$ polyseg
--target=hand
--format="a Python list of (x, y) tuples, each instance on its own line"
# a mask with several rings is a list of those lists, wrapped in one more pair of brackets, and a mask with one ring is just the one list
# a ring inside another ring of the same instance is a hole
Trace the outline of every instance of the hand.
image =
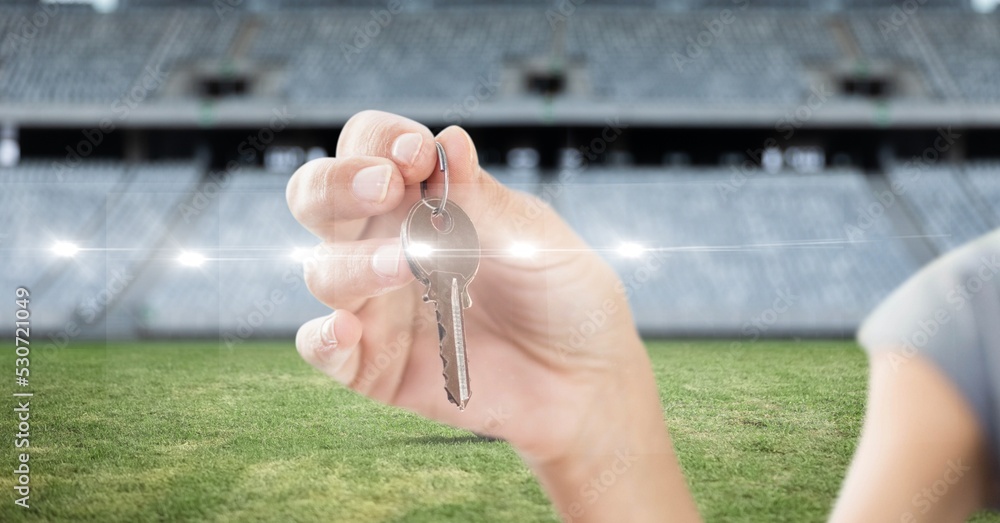
[[(447, 424), (506, 439), (535, 470), (562, 510), (579, 501), (596, 518), (604, 511), (591, 509), (614, 501), (612, 494), (601, 504), (577, 499), (587, 480), (610, 464), (616, 453), (642, 454), (665, 474), (676, 468), (648, 358), (614, 272), (540, 199), (505, 188), (480, 168), (474, 144), (462, 128), (450, 127), (434, 137), (424, 125), (392, 114), (366, 110), (347, 121), (337, 145), (337, 157), (315, 160), (298, 169), (286, 188), (289, 207), (298, 221), (323, 240), (305, 266), (305, 279), (312, 294), (336, 312), (308, 322), (297, 333), (296, 346), (304, 359), (331, 377), (362, 394)], [(450, 403), (445, 395), (434, 308), (421, 300), (425, 287), (414, 280), (400, 248), (400, 226), (410, 208), (420, 198), (419, 182), (428, 179), (432, 195), (439, 194), (442, 175), (437, 171), (436, 139), (445, 147), (449, 167), (449, 197), (467, 212), (477, 229), (484, 254), (478, 273), (468, 290), (475, 305), (465, 311), (471, 397), (465, 412)], [(659, 488), (682, 491), (672, 510), (692, 514), (693, 508), (677, 472), (671, 481), (636, 481), (631, 500), (648, 490), (653, 498), (666, 496)], [(513, 244), (527, 244), (538, 250), (532, 257), (504, 256)]]

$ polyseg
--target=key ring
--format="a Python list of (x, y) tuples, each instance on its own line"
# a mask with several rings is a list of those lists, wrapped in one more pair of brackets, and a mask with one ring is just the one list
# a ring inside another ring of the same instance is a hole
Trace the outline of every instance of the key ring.
[(422, 181), (420, 185), (421, 201), (426, 205), (432, 209), (432, 216), (439, 216), (447, 204), (449, 181), (449, 175), (446, 154), (440, 142), (435, 141), (438, 155), (439, 170), (444, 173), (444, 185), (442, 198), (439, 206), (435, 208), (428, 203), (428, 199), (426, 194), (427, 188), (427, 181)]

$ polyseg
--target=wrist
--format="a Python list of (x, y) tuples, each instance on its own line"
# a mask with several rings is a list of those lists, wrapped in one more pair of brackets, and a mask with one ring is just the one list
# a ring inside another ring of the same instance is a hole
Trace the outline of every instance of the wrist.
[(588, 413), (573, 438), (556, 454), (543, 459), (525, 458), (552, 500), (563, 521), (577, 522), (619, 520), (634, 521), (697, 521), (697, 513), (677, 461), (664, 420), (657, 388), (645, 350), (638, 341), (641, 358), (631, 358), (632, 364), (618, 366), (616, 375), (603, 390), (596, 390), (592, 401), (581, 401), (579, 407)]

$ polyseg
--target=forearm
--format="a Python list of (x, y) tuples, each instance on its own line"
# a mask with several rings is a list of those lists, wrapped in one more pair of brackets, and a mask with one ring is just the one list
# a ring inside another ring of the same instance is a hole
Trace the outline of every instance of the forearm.
[(624, 375), (632, 377), (621, 384), (621, 389), (606, 394), (585, 408), (593, 409), (592, 423), (582, 428), (577, 441), (560, 458), (541, 463), (529, 463), (564, 521), (576, 523), (616, 521), (645, 522), (699, 522), (697, 510), (677, 461), (663, 418), (657, 390), (648, 361), (644, 358), (634, 371)]

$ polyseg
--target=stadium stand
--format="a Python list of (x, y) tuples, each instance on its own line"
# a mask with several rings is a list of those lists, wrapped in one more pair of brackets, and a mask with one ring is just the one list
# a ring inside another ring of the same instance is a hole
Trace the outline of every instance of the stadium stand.
[(568, 53), (586, 63), (594, 96), (622, 102), (638, 99), (654, 99), (709, 103), (801, 102), (811, 89), (804, 71), (808, 63), (834, 63), (840, 58), (840, 51), (824, 17), (813, 14), (786, 13), (779, 17), (769, 13), (742, 12), (728, 24), (717, 20), (719, 35), (702, 38), (708, 45), (698, 44), (699, 34), (709, 32), (705, 24), (712, 20), (703, 13), (646, 13), (626, 11), (583, 12), (573, 17), (569, 25)]
[[(474, 92), (484, 78), (503, 78), (503, 88), (490, 96), (490, 104), (515, 104), (533, 96), (523, 72), (539, 65), (557, 75), (582, 66), (583, 76), (566, 75), (558, 95), (618, 103), (651, 102), (752, 105), (800, 103), (818, 82), (836, 81), (838, 75), (888, 75), (898, 86), (897, 98), (997, 103), (1000, 99), (1000, 65), (990, 58), (1000, 50), (1000, 18), (957, 8), (963, 2), (929, 2), (902, 24), (892, 23), (892, 2), (814, 2), (815, 10), (793, 9), (793, 2), (775, 1), (740, 10), (729, 2), (688, 2), (688, 8), (634, 9), (591, 4), (564, 18), (565, 31), (556, 31), (542, 8), (516, 4), (504, 8), (486, 4), (441, 10), (413, 8), (395, 14), (369, 38), (363, 28), (377, 22), (363, 1), (334, 9), (315, 9), (310, 2), (288, 2), (290, 9), (258, 3), (220, 15), (212, 9), (179, 2), (127, 2), (122, 10), (106, 14), (65, 6), (31, 37), (5, 42), (0, 68), (0, 104), (53, 102), (107, 106), (147, 80), (148, 68), (165, 71), (149, 90), (151, 102), (200, 98), (204, 70), (221, 78), (245, 75), (254, 99), (273, 99), (317, 105), (343, 103), (451, 104)], [(37, 11), (27, 7), (6, 7), (0, 29), (17, 35), (19, 24)], [(716, 21), (722, 8), (735, 9), (731, 21)], [(191, 85), (167, 89), (166, 84), (183, 79)]]
[[(289, 104), (300, 117), (282, 145), (334, 131), (345, 116), (372, 106), (402, 112), (434, 126), (447, 122), (446, 109), (485, 90), (477, 123), (524, 126), (603, 125), (608, 115), (650, 119), (658, 125), (687, 110), (696, 126), (749, 127), (772, 136), (777, 118), (802, 105), (817, 84), (831, 84), (838, 93), (812, 122), (819, 134), (839, 126), (890, 129), (911, 114), (924, 129), (970, 113), (1000, 129), (1000, 17), (972, 12), (963, 0), (928, 0), (903, 23), (890, 25), (897, 3), (885, 0), (752, 0), (745, 12), (730, 0), (590, 0), (562, 18), (547, 16), (548, 3), (433, 0), (409, 3), (384, 26), (371, 13), (386, 3), (348, 0), (331, 7), (317, 0), (249, 0), (221, 14), (210, 3), (181, 0), (122, 0), (112, 13), (64, 4), (28, 37), (22, 35), (25, 22), (40, 11), (38, 3), (20, 0), (0, 6), (0, 116), (6, 138), (50, 127), (74, 130), (106, 116), (122, 119), (120, 100), (140, 91), (142, 99), (124, 127), (186, 130), (184, 140), (198, 141), (221, 127), (243, 129), (258, 125), (248, 114)], [(657, 147), (616, 143), (625, 160), (554, 172), (544, 156), (565, 145), (547, 143), (524, 165), (489, 167), (501, 182), (548, 200), (621, 274), (643, 333), (736, 336), (847, 335), (880, 299), (928, 259), (912, 242), (939, 254), (1000, 225), (1000, 163), (955, 159), (914, 170), (892, 162), (862, 167), (825, 167), (815, 174), (757, 171), (737, 186), (726, 166), (629, 166), (629, 147)], [(40, 305), (34, 318), (39, 329), (64, 333), (70, 323), (84, 327), (82, 337), (217, 336), (231, 347), (250, 335), (289, 335), (304, 320), (327, 312), (309, 295), (292, 251), (317, 243), (287, 212), (283, 192), (289, 174), (245, 166), (226, 178), (207, 177), (208, 162), (225, 163), (208, 144), (179, 155), (164, 146), (148, 157), (127, 144), (132, 135), (121, 138), (124, 160), (86, 160), (64, 172), (27, 148), (20, 166), (0, 169), (0, 216), (9, 226), (0, 232), (4, 265), (0, 280), (5, 289), (27, 284)], [(904, 186), (890, 212), (871, 221), (858, 218), (881, 187)], [(888, 83), (860, 97), (847, 94), (843, 79)], [(658, 249), (630, 259), (616, 251), (624, 240)], [(50, 247), (62, 239), (83, 249), (73, 258), (54, 257)], [(182, 266), (177, 257), (186, 250), (206, 258), (199, 267)], [(735, 10), (733, 19), (709, 29), (724, 8)], [(506, 152), (500, 144), (489, 144), (494, 161)], [(373, 23), (380, 26), (376, 37), (362, 34)], [(515, 147), (533, 149), (527, 137)], [(682, 150), (674, 146), (651, 157)]]
[[(877, 300), (918, 267), (885, 221), (876, 221), (861, 240), (849, 241), (844, 228), (856, 220), (856, 210), (872, 198), (862, 174), (854, 170), (836, 170), (816, 175), (764, 175), (739, 188), (728, 187), (729, 171), (722, 169), (635, 169), (623, 172), (593, 168), (557, 186), (539, 183), (528, 175), (499, 170), (498, 178), (547, 198), (594, 247), (602, 251), (627, 283), (640, 328), (649, 333), (742, 333), (781, 296), (791, 296), (791, 306), (765, 327), (773, 335), (803, 332), (841, 332), (852, 327)], [(316, 243), (288, 214), (282, 191), (288, 175), (247, 170), (210, 189), (194, 184), (194, 164), (145, 166), (131, 171), (120, 165), (91, 168), (103, 183), (78, 184), (28, 183), (5, 183), (4, 193), (24, 226), (14, 244), (20, 257), (33, 252), (3, 276), (10, 286), (39, 274), (35, 267), (45, 262), (58, 269), (49, 290), (39, 298), (60, 305), (47, 307), (46, 327), (80, 320), (80, 310), (94, 309), (93, 299), (125, 273), (128, 286), (113, 298), (107, 322), (99, 323), (103, 335), (170, 335), (180, 332), (218, 335), (238, 343), (242, 333), (267, 334), (288, 333), (305, 318), (322, 314), (324, 309), (309, 297), (290, 252)], [(83, 248), (109, 249), (69, 260), (53, 260), (47, 249), (59, 237), (76, 239)], [(614, 252), (620, 242), (629, 240), (664, 249), (637, 259), (623, 259)], [(200, 252), (208, 261), (201, 267), (181, 267), (177, 262), (178, 252)], [(96, 232), (85, 234), (79, 232), (80, 215), (98, 216)], [(126, 192), (119, 184), (130, 177), (132, 181)], [(24, 166), (25, 172), (44, 171), (41, 167)]]
[[(919, 17), (919, 26), (926, 36), (930, 52), (935, 54), (934, 58), (953, 80), (959, 99), (979, 103), (987, 102), (994, 103), (1000, 101), (1000, 91), (996, 87), (1000, 81), (1000, 64), (990, 58), (1000, 53), (1000, 25), (996, 16), (964, 16), (960, 13), (946, 12), (937, 12), (932, 16)], [(961, 38), (954, 37), (960, 34)]]
[[(159, 196), (137, 207), (125, 208), (121, 201), (143, 196), (139, 188), (154, 183), (158, 174), (164, 186), (188, 188), (197, 180), (198, 172), (193, 166), (168, 168), (166, 173), (157, 173), (163, 166), (129, 167), (119, 162), (84, 161), (76, 166), (63, 171), (52, 162), (26, 162), (15, 168), (0, 171), (4, 210), (11, 238), (4, 240), (5, 249), (10, 249), (3, 277), (4, 283), (11, 286), (26, 285), (38, 299), (49, 303), (35, 318), (40, 329), (57, 328), (71, 321), (90, 323), (103, 314), (104, 304), (95, 306), (94, 301), (106, 287), (109, 276), (134, 270), (131, 260), (144, 260), (150, 253), (151, 244), (146, 239), (155, 236), (166, 218), (156, 212)], [(50, 250), (57, 242), (69, 242), (81, 249), (81, 255), (69, 259), (55, 258)], [(118, 235), (117, 228), (132, 227), (124, 238)]]
[(968, 189), (972, 197), (975, 210), (985, 216), (992, 219), (992, 225), (996, 227), (1000, 226), (1000, 162), (995, 161), (976, 161), (965, 163), (964, 170), (969, 183)]
[(888, 171), (888, 176), (897, 189), (893, 192), (902, 197), (900, 201), (915, 215), (920, 224), (921, 228), (940, 253), (946, 252), (1000, 225), (983, 214), (957, 168), (952, 166), (941, 166), (917, 168), (907, 168), (896, 166)]
[[(182, 216), (161, 251), (164, 255), (152, 263), (151, 269), (139, 274), (134, 291), (123, 297), (124, 310), (138, 313), (133, 326), (139, 335), (175, 335), (179, 332), (217, 336), (228, 340), (232, 346), (248, 336), (246, 328), (258, 335), (285, 333), (303, 318), (321, 315), (325, 309), (310, 297), (301, 277), (301, 264), (290, 256), (296, 248), (309, 249), (318, 242), (297, 223), (287, 210), (283, 191), (288, 175), (248, 169), (210, 186), (204, 186), (176, 206)], [(208, 259), (202, 267), (180, 267), (175, 259), (182, 250), (197, 253)], [(127, 324), (129, 319), (116, 315), (113, 319), (119, 325)]]
[[(780, 296), (794, 296), (786, 308), (765, 327), (771, 334), (805, 332), (843, 333), (852, 328), (879, 299), (913, 271), (917, 264), (897, 240), (889, 223), (881, 219), (866, 230), (864, 238), (848, 239), (845, 227), (856, 222), (857, 210), (873, 198), (860, 171), (836, 170), (817, 175), (764, 174), (740, 187), (732, 186), (729, 170), (649, 170), (626, 175), (593, 169), (566, 185), (555, 205), (592, 246), (602, 249), (630, 288), (639, 327), (644, 331), (662, 334), (700, 334), (751, 330), (755, 317), (769, 310)], [(623, 239), (664, 248), (661, 268), (647, 258), (623, 261), (614, 250)], [(646, 272), (646, 283), (636, 280)]]
[[(473, 92), (483, 77), (498, 78), (505, 60), (516, 60), (544, 52), (551, 37), (547, 22), (534, 11), (493, 9), (485, 9), (471, 14), (459, 11), (429, 14), (401, 13), (392, 20), (393, 30), (378, 34), (379, 52), (366, 52), (364, 37), (344, 39), (344, 35), (359, 35), (358, 29), (373, 20), (367, 11), (351, 11), (339, 13), (292, 12), (263, 20), (249, 53), (251, 59), (288, 64), (291, 72), (287, 95), (290, 100), (320, 102), (346, 98), (359, 103), (389, 100), (457, 100)], [(472, 22), (478, 19), (490, 19), (488, 26)]]
[(43, 27), (35, 27), (32, 38), (8, 40), (12, 35), (22, 34), (14, 26), (18, 20), (29, 19), (36, 13), (33, 9), (5, 9), (9, 22), (4, 38), (3, 53), (4, 60), (0, 61), (0, 99), (12, 102), (46, 102), (111, 104), (129, 90), (154, 57), (169, 24), (150, 24), (146, 14), (139, 12), (122, 12), (111, 15), (101, 15), (81, 9), (61, 7), (64, 11), (51, 15)]

